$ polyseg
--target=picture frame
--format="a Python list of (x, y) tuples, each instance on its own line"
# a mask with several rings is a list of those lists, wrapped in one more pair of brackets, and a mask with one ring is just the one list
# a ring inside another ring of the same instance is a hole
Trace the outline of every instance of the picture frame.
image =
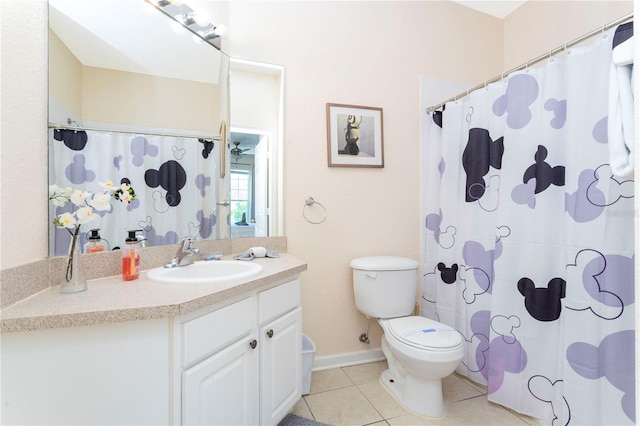
[(327, 123), (327, 133), (328, 167), (365, 167), (380, 168), (384, 167), (383, 142), (383, 108), (330, 103), (326, 103)]

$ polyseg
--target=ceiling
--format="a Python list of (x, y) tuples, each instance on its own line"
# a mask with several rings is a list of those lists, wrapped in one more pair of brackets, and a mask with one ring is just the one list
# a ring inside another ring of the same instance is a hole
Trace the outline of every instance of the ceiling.
[[(172, 30), (178, 26), (148, 3), (138, 0), (49, 0), (49, 25), (52, 30), (83, 65), (208, 83), (217, 84), (221, 55), (218, 50), (207, 43), (196, 43), (192, 34), (185, 30), (177, 32)], [(159, 50), (166, 54), (158, 54)]]
[(451, 0), (462, 5), (479, 11), (498, 18), (503, 19), (525, 3), (528, 0), (496, 0), (492, 1), (476, 0)]

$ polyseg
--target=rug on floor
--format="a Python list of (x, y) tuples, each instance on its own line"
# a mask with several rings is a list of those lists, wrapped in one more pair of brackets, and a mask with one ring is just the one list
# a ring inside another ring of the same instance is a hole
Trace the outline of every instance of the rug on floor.
[(288, 414), (277, 426), (330, 426), (325, 423), (321, 423), (314, 420), (302, 417), (292, 414)]

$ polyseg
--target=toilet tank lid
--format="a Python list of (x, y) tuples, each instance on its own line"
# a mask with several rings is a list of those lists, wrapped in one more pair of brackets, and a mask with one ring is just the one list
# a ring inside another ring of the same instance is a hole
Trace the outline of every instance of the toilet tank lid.
[(396, 256), (369, 256), (367, 257), (354, 258), (350, 263), (350, 265), (353, 269), (362, 270), (394, 271), (397, 270), (409, 270), (418, 269), (418, 261), (408, 258)]

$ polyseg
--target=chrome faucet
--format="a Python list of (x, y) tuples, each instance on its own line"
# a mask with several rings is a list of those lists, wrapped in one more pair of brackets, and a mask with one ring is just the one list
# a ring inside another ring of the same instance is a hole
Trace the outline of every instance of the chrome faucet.
[(177, 251), (175, 257), (169, 263), (164, 266), (166, 268), (171, 268), (185, 266), (189, 265), (194, 264), (193, 255), (198, 255), (200, 252), (200, 250), (191, 246), (195, 238), (187, 237), (181, 239), (179, 243)]

